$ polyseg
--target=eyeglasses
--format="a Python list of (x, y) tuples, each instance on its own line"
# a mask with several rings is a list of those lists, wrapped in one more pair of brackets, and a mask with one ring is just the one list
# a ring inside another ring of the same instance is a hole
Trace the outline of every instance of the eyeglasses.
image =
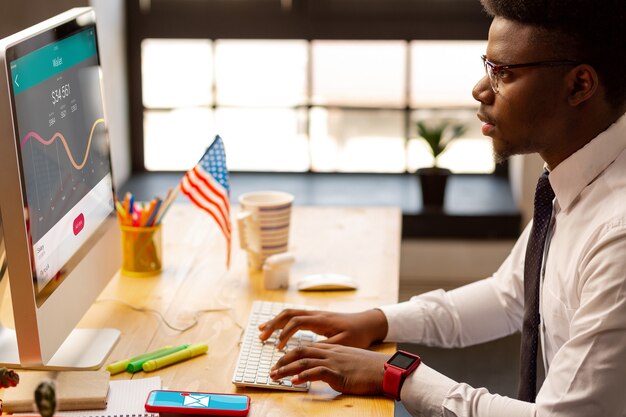
[(542, 61), (518, 64), (499, 65), (487, 60), (486, 55), (482, 55), (481, 58), (485, 67), (485, 71), (489, 79), (493, 91), (497, 94), (499, 90), (499, 79), (503, 78), (507, 75), (507, 71), (511, 69), (529, 67), (551, 67), (556, 66), (577, 65), (581, 63), (573, 60), (558, 60)]

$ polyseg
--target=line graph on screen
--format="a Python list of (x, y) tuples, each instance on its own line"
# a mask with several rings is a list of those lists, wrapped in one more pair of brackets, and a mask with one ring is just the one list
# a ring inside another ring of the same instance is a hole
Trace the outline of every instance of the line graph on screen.
[(34, 131), (28, 132), (21, 141), (21, 148), (25, 146), (29, 139), (34, 139), (47, 146), (53, 144), (56, 139), (59, 139), (62, 143), (72, 166), (77, 170), (81, 170), (86, 164), (89, 153), (91, 147), (95, 129), (98, 124), (104, 123), (104, 118), (96, 119), (91, 128), (87, 146), (83, 159), (80, 163), (77, 162), (72, 154), (67, 141), (63, 134), (59, 132), (57, 132), (48, 140), (43, 139), (39, 134)]
[(80, 126), (79, 122), (72, 125), (69, 116), (57, 122), (54, 130), (42, 123), (27, 130), (21, 137), (19, 145), (24, 172), (29, 174), (24, 176), (27, 190), (29, 211), (31, 222), (31, 234), (36, 242), (86, 196), (98, 183), (110, 173), (110, 165), (106, 142), (105, 120), (97, 114), (89, 118), (94, 122)]

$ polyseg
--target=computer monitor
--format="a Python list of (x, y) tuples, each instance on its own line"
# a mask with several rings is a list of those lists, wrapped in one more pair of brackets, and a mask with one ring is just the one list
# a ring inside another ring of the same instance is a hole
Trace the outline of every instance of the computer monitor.
[(115, 216), (109, 147), (102, 95), (101, 72), (96, 32), (95, 14), (91, 8), (78, 8), (64, 13), (0, 41), (0, 212), (4, 245), (7, 270), (14, 325), (0, 326), (0, 366), (40, 369), (94, 369), (100, 367), (119, 337), (117, 329), (74, 329), (80, 320), (116, 272), (120, 264), (119, 234)]

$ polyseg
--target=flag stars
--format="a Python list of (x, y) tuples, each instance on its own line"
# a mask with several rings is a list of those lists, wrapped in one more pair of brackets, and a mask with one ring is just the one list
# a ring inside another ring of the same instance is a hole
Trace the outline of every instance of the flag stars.
[(226, 165), (225, 150), (221, 139), (218, 135), (213, 143), (208, 149), (205, 154), (200, 160), (199, 165), (217, 181), (221, 185), (229, 192), (229, 177)]

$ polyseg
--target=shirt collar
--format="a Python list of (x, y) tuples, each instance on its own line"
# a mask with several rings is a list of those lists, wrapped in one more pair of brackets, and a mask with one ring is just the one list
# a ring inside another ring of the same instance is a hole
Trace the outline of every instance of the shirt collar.
[(549, 180), (554, 191), (560, 208), (565, 211), (572, 205), (584, 188), (602, 173), (620, 154), (626, 147), (626, 113), (607, 129), (562, 162), (550, 172)]

